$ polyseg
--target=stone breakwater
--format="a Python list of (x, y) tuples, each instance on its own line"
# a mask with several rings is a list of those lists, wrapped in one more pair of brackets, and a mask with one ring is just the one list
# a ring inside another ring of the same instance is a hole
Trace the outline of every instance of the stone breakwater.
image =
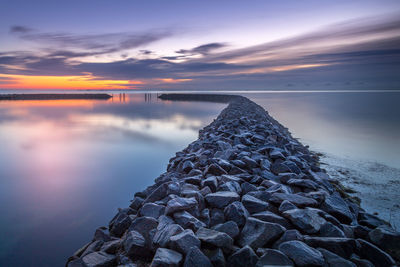
[(161, 95), (161, 99), (180, 100), (203, 100), (220, 98), (221, 102), (230, 103), (214, 121), (199, 132), (199, 138), (171, 159), (166, 172), (156, 179), (154, 184), (135, 194), (129, 207), (118, 211), (107, 227), (102, 227), (96, 230), (92, 241), (77, 251), (68, 261), (67, 267), (84, 266), (272, 266), (395, 266), (400, 258), (400, 234), (391, 228), (389, 224), (363, 211), (355, 201), (347, 197), (337, 184), (319, 166), (318, 158), (297, 140), (262, 108), (246, 98), (237, 96), (221, 96)]

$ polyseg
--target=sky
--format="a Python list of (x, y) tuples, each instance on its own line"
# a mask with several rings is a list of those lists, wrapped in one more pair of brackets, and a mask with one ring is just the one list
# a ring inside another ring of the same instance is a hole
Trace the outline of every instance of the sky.
[(0, 89), (156, 89), (199, 90), (383, 90), (400, 89), (400, 0), (353, 0), (322, 1), (318, 0), (284, 1), (207, 1), (150, 0), (146, 1), (120, 0), (107, 1), (99, 0), (62, 1), (0, 0)]

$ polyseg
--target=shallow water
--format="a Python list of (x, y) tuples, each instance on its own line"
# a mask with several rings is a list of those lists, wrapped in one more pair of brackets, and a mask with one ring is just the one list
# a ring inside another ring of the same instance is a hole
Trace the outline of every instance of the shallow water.
[[(166, 169), (169, 158), (197, 138), (199, 129), (210, 123), (223, 108), (224, 104), (197, 102), (166, 102), (158, 100), (155, 94), (115, 94), (112, 100), (0, 101), (0, 177), (2, 184), (0, 188), (0, 224), (2, 231), (0, 238), (0, 266), (63, 266), (67, 257), (92, 238), (95, 228), (107, 224), (119, 207), (126, 207), (135, 192), (144, 188)], [(400, 115), (400, 93), (355, 93), (261, 93), (243, 94), (262, 106), (304, 143), (310, 145), (311, 149), (326, 153), (323, 161), (332, 163), (331, 173), (336, 174), (340, 167), (357, 171), (364, 187), (356, 187), (359, 180), (339, 176), (360, 191), (360, 196), (370, 199), (363, 205), (386, 216), (391, 205), (399, 204), (400, 180), (398, 169), (400, 165), (400, 124), (398, 119)], [(390, 186), (390, 200), (373, 201), (379, 198), (386, 186)], [(364, 162), (379, 162), (377, 171), (368, 170)], [(398, 214), (399, 209), (391, 208), (391, 213)], [(365, 169), (369, 176), (363, 175)]]

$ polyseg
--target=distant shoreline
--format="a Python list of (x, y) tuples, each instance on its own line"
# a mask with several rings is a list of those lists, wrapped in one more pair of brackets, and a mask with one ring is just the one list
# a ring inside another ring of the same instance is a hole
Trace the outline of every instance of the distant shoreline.
[(63, 94), (54, 93), (50, 94), (0, 94), (0, 101), (3, 100), (60, 100), (81, 99), (102, 99), (106, 100), (107, 99), (112, 98), (112, 96), (108, 94), (75, 94)]

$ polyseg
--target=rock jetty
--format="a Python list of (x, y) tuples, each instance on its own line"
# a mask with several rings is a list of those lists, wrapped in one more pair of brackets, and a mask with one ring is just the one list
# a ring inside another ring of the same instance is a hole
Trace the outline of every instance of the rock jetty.
[(109, 266), (186, 266), (258, 266), (396, 266), (400, 258), (400, 235), (386, 222), (366, 212), (352, 199), (347, 196), (340, 188), (319, 166), (318, 158), (290, 134), (288, 130), (271, 117), (264, 109), (246, 98), (238, 96), (182, 95), (162, 95), (161, 99), (178, 100), (203, 100), (220, 98), (221, 102), (230, 103), (214, 121), (199, 132), (199, 138), (170, 160), (167, 171), (156, 179), (154, 184), (135, 194), (129, 207), (119, 210), (108, 226), (96, 230), (92, 241), (77, 251), (67, 262), (68, 267), (88, 266), (92, 267)]

